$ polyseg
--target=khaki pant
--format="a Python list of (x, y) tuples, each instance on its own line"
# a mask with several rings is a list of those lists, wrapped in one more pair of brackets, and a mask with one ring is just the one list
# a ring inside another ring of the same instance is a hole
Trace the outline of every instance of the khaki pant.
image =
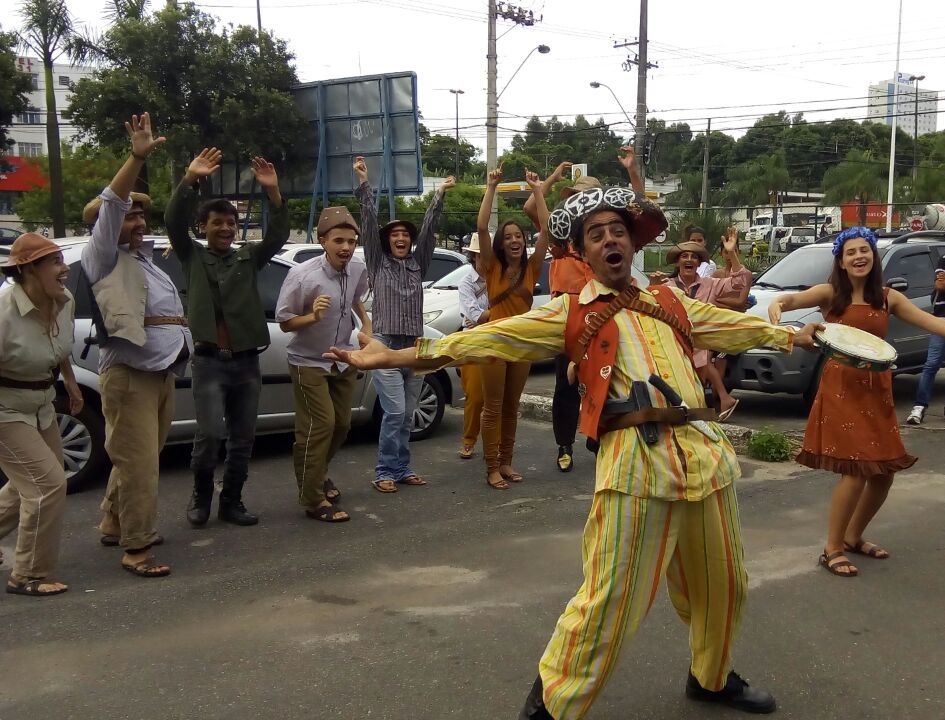
[(462, 386), (465, 394), (464, 415), (463, 446), (474, 446), (479, 436), (483, 404), (482, 384), (480, 366), (471, 364), (460, 367)]
[(53, 422), (44, 431), (23, 422), (0, 423), (0, 468), (9, 480), (0, 491), (0, 539), (19, 527), (13, 569), (13, 574), (20, 578), (47, 579), (55, 569), (58, 558), (66, 495), (66, 482), (58, 423)]
[(103, 412), (106, 424), (105, 446), (113, 465), (101, 508), (112, 524), (120, 527), (120, 545), (129, 552), (149, 548), (157, 536), (156, 527), (159, 469), (159, 455), (164, 445), (173, 415), (174, 405), (174, 375), (168, 371), (140, 371), (124, 365), (115, 365), (105, 370), (100, 376)]
[(497, 471), (500, 466), (510, 464), (513, 456), (520, 398), (525, 386), (530, 368), (530, 362), (498, 362), (480, 366), (480, 372), (482, 380), (483, 405), (481, 427), (483, 449), (487, 472)]
[(340, 372), (335, 366), (330, 371), (320, 368), (289, 365), (289, 372), (293, 383), (295, 406), (295, 439), (293, 450), (295, 474), (299, 490), (299, 504), (312, 509), (325, 500), (324, 487), (328, 465), (344, 441), (350, 428), (351, 416), (351, 401), (357, 379), (357, 369), (351, 366)]

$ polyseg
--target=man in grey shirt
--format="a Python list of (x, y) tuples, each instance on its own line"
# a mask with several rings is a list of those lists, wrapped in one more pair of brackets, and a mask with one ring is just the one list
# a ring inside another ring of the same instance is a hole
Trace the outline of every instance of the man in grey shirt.
[[(149, 549), (162, 541), (156, 530), (159, 459), (173, 416), (175, 375), (183, 375), (193, 346), (180, 298), (172, 280), (153, 263), (153, 242), (145, 241), (147, 196), (131, 195), (132, 187), (146, 159), (165, 138), (153, 138), (147, 113), (126, 124), (132, 143), (131, 154), (103, 193), (87, 205), (82, 217), (94, 222), (91, 241), (82, 249), (81, 264), (112, 334), (100, 340), (99, 369), (103, 412), (106, 423), (106, 449), (113, 464), (101, 510), (105, 513), (100, 526), (103, 544), (120, 544), (124, 551), (122, 568), (147, 579), (170, 574), (169, 565), (156, 563)], [(138, 295), (143, 308), (134, 307)], [(137, 284), (143, 276), (146, 289)]]
[[(356, 193), (361, 206), (362, 236), (366, 264), (374, 294), (372, 312), (375, 337), (391, 349), (410, 348), (423, 333), (422, 311), (423, 295), (422, 281), (433, 257), (435, 234), (442, 213), (444, 193), (455, 185), (455, 178), (449, 176), (437, 190), (426, 213), (419, 233), (411, 222), (394, 219), (379, 229), (373, 192), (368, 182), (368, 170), (363, 157), (358, 156), (353, 167), (360, 183)], [(409, 441), (414, 412), (423, 380), (408, 368), (376, 371), (372, 377), (383, 412), (378, 444), (378, 458), (373, 485), (379, 492), (397, 492), (397, 484), (422, 485), (427, 484), (410, 466)]]

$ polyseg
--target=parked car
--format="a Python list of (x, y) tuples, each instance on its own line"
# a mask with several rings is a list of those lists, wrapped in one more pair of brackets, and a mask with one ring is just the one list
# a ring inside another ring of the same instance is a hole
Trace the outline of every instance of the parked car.
[[(80, 255), (88, 237), (57, 240), (62, 247), (65, 261), (71, 268), (67, 285), (75, 297), (76, 307), (75, 342), (72, 356), (76, 377), (85, 398), (85, 408), (75, 416), (69, 415), (67, 395), (59, 382), (56, 404), (70, 492), (76, 491), (107, 475), (109, 464), (104, 445), (104, 420), (101, 409), (98, 369), (98, 346), (87, 342), (94, 337), (88, 294), (77, 291)], [(287, 334), (282, 332), (274, 318), (276, 301), (287, 272), (294, 264), (290, 259), (276, 257), (259, 273), (259, 288), (269, 327), (271, 344), (260, 356), (263, 389), (260, 400), (257, 428), (258, 435), (292, 432), (294, 426), (294, 403), (286, 356)], [(416, 411), (411, 439), (420, 440), (430, 436), (440, 424), (446, 405), (461, 406), (463, 396), (458, 374), (450, 367), (426, 376)], [(191, 443), (196, 427), (189, 369), (187, 375), (176, 380), (175, 412), (167, 443)], [(352, 425), (363, 425), (379, 420), (380, 408), (370, 373), (358, 373), (359, 381), (352, 400)], [(165, 254), (169, 244), (167, 238), (152, 236), (155, 243), (154, 261), (173, 279), (185, 304), (187, 296), (181, 265), (173, 253)], [(441, 337), (435, 329), (425, 328), (425, 337)], [(81, 355), (88, 345), (89, 351), (84, 359)]]
[(786, 235), (782, 240), (785, 245), (786, 252), (791, 252), (802, 246), (814, 243), (817, 239), (814, 227), (810, 226), (800, 226), (796, 227), (789, 227)]
[[(824, 355), (796, 349), (790, 354), (768, 349), (754, 349), (732, 358), (727, 367), (726, 382), (730, 388), (775, 393), (802, 394), (808, 404), (812, 403), (818, 387)], [(945, 254), (945, 231), (919, 231), (892, 237), (880, 237), (877, 244), (885, 285), (903, 293), (922, 310), (929, 312), (935, 265)], [(832, 242), (818, 242), (800, 248), (782, 259), (757, 278), (752, 287), (752, 292), (758, 303), (747, 312), (768, 320), (768, 305), (781, 293), (803, 290), (827, 280), (832, 267)], [(922, 370), (928, 347), (928, 334), (891, 316), (886, 339), (899, 353), (894, 373), (916, 373)], [(799, 327), (810, 322), (823, 322), (823, 317), (817, 308), (784, 312), (780, 323)]]
[[(433, 259), (424, 277), (424, 287), (428, 286), (435, 282), (459, 267), (469, 263), (463, 254), (442, 248), (435, 247)], [(318, 256), (324, 253), (324, 249), (320, 244), (306, 243), (288, 243), (279, 255), (297, 263), (301, 263)], [(354, 251), (363, 261), (363, 248), (359, 247)]]
[(19, 231), (6, 227), (0, 227), (0, 245), (11, 245), (17, 237), (21, 234)]

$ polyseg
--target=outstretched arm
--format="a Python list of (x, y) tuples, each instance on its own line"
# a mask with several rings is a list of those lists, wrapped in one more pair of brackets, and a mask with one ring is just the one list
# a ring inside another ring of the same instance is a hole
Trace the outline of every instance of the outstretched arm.
[(945, 336), (945, 318), (935, 316), (920, 309), (905, 296), (897, 290), (889, 289), (888, 294), (889, 309), (892, 314), (907, 323), (933, 334)]
[(532, 198), (535, 202), (539, 231), (539, 236), (534, 248), (533, 252), (528, 261), (535, 276), (539, 272), (547, 253), (550, 238), (548, 228), (550, 214), (545, 199), (543, 191), (543, 184), (537, 174), (526, 170), (526, 182), (532, 190)]
[(488, 272), (491, 267), (494, 257), (492, 250), (492, 240), (489, 230), (490, 217), (498, 183), (502, 180), (502, 169), (501, 164), (488, 174), (486, 188), (480, 207), (477, 220), (477, 231), (479, 240), (481, 261), (484, 272)]
[(800, 292), (780, 295), (773, 300), (768, 309), (769, 318), (772, 324), (778, 324), (783, 311), (827, 306), (833, 300), (833, 291), (831, 285), (824, 283)]
[[(569, 170), (572, 165), (572, 161), (562, 161), (555, 169), (542, 183), (541, 187), (542, 195), (546, 197), (556, 183), (563, 178), (565, 171)], [(523, 210), (526, 215), (532, 222), (536, 228), (539, 228), (539, 219), (536, 207), (536, 202), (534, 196), (529, 196), (524, 205)]]

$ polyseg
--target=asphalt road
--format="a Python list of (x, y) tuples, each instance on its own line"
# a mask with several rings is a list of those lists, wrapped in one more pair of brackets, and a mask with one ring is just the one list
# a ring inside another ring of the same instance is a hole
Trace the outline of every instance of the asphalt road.
[[(382, 496), (370, 487), (375, 445), (364, 435), (341, 450), (332, 472), (354, 521), (336, 526), (306, 519), (295, 504), (289, 440), (275, 437), (259, 443), (245, 500), (263, 519), (254, 529), (226, 526), (213, 519), (206, 529), (190, 530), (182, 514), (190, 491), (185, 450), (166, 452), (162, 472), (160, 529), (168, 539), (157, 555), (175, 568), (170, 579), (141, 580), (119, 570), (120, 551), (99, 546), (96, 532), (98, 489), (70, 497), (60, 574), (72, 591), (45, 601), (0, 594), (0, 719), (62, 718), (98, 720), (364, 718), (399, 720), (515, 718), (536, 672), (537, 661), (556, 619), (580, 581), (580, 535), (593, 488), (590, 455), (579, 453), (575, 473), (556, 473), (550, 427), (526, 422), (520, 426), (517, 466), (527, 481), (501, 493), (485, 486), (480, 458), (464, 462), (455, 457), (461, 416), (450, 411), (440, 435), (414, 446), (415, 459), (431, 485)], [(770, 688), (780, 700), (779, 717), (801, 720), (908, 718), (942, 720), (941, 668), (945, 665), (942, 554), (945, 549), (945, 476), (941, 472), (945, 423), (940, 421), (906, 433), (906, 444), (922, 461), (900, 476), (870, 536), (892, 550), (890, 561), (863, 560), (858, 579), (837, 579), (816, 566), (833, 478), (792, 465), (745, 462), (740, 501), (752, 590), (736, 653), (736, 666), (752, 683)], [(682, 694), (688, 659), (686, 632), (662, 592), (639, 636), (626, 649), (615, 675), (589, 717), (604, 720), (739, 717), (732, 711), (690, 704)]]

